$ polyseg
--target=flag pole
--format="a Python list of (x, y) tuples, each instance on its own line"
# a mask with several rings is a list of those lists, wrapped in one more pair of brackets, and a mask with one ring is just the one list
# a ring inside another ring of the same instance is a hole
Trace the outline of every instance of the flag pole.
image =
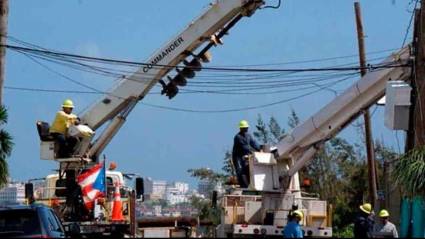
[(104, 187), (105, 197), (107, 197), (107, 192), (108, 194), (107, 189), (107, 184), (106, 169), (106, 156), (107, 155), (103, 154), (103, 159), (104, 157), (103, 164), (105, 165), (103, 165), (105, 173), (104, 176)]

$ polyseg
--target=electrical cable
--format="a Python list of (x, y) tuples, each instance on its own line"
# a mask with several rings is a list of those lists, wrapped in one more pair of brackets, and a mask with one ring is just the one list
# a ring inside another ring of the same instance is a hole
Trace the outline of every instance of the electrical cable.
[[(290, 81), (285, 81), (287, 82), (285, 83), (279, 83), (281, 82), (286, 82), (282, 80), (270, 82), (261, 82), (255, 83), (258, 85), (256, 86), (252, 84), (248, 86), (250, 86), (251, 87), (244, 86), (238, 87), (240, 88), (248, 90), (262, 89), (274, 87), (286, 87), (305, 84), (309, 84), (320, 81), (325, 80), (330, 80), (336, 77), (348, 75), (352, 75), (354, 73), (349, 73), (351, 74), (341, 74), (330, 77), (326, 76), (319, 78), (308, 78), (309, 80), (308, 82), (306, 77), (306, 79), (298, 79)], [(237, 85), (223, 85), (222, 88), (227, 86), (228, 87), (237, 87)], [(269, 84), (272, 83), (276, 83), (272, 85)], [(80, 85), (82, 83), (76, 83)], [(53, 70), (49, 69), (47, 69), (51, 71)], [(212, 83), (214, 82), (210, 82), (208, 83)], [(239, 89), (235, 89), (233, 90), (237, 90)], [(33, 60), (35, 59), (30, 58)], [(39, 63), (40, 65), (40, 62), (36, 62)]]
[(276, 6), (269, 5), (267, 6), (262, 7), (259, 9), (279, 9), (281, 5), (281, 0), (278, 0), (278, 2)]
[[(292, 89), (275, 91), (261, 92), (238, 92), (237, 90), (233, 91), (214, 91), (206, 90), (202, 91), (194, 90), (184, 89), (178, 94), (196, 94), (194, 93), (203, 94), (205, 93), (216, 94), (243, 95), (267, 95), (279, 93), (291, 93), (305, 90), (315, 88), (325, 87), (325, 85), (334, 85), (355, 77), (352, 76), (330, 82), (327, 84), (319, 85), (321, 84), (312, 84), (312, 86), (298, 88)], [(26, 91), (35, 92), (61, 93), (65, 93), (88, 94), (108, 94), (108, 92), (100, 91), (88, 91), (68, 90), (56, 89), (34, 88), (26, 87), (10, 86), (6, 86), (3, 88), (10, 90)], [(160, 94), (160, 92), (150, 92), (147, 94)]]
[[(406, 64), (399, 64), (389, 65), (392, 63), (386, 63), (387, 65), (370, 65), (366, 67), (340, 67), (318, 68), (296, 68), (292, 69), (276, 68), (239, 68), (217, 67), (202, 67), (203, 70), (218, 71), (225, 71), (232, 72), (236, 71), (245, 72), (308, 72), (331, 71), (350, 71), (366, 69), (366, 70), (375, 69), (387, 68), (402, 67), (406, 67)], [(73, 59), (90, 60), (94, 60), (98, 61), (119, 63), (137, 65), (151, 67), (172, 68), (176, 68), (183, 69), (185, 66), (172, 65), (154, 64), (138, 62), (130, 61), (116, 60), (108, 58), (103, 58), (84, 56), (66, 53), (61, 53), (55, 52), (16, 46), (8, 45), (0, 45), (12, 50), (19, 50), (27, 52), (34, 52), (59, 56), (64, 56), (69, 57)], [(188, 67), (194, 69), (198, 69), (195, 67)]]
[(229, 109), (221, 110), (196, 110), (184, 108), (178, 108), (159, 105), (143, 102), (141, 102), (141, 104), (152, 107), (156, 108), (169, 110), (176, 111), (192, 113), (225, 113), (238, 112), (252, 110), (256, 109), (269, 107), (285, 103), (305, 97), (313, 94), (323, 90), (324, 89), (318, 89), (301, 95), (289, 98), (280, 100), (275, 102), (253, 106)]
[(94, 91), (98, 91), (97, 89), (93, 87), (75, 80), (61, 73), (56, 71), (45, 65), (40, 62), (32, 57), (33, 56), (28, 56), (29, 58), (30, 59), (47, 70), (53, 73), (58, 75), (67, 80), (82, 87), (93, 90)]
[(403, 48), (406, 42), (408, 34), (409, 34), (410, 30), (413, 20), (415, 13), (416, 7), (417, 9), (417, 5), (419, 1), (420, 0), (416, 0), (414, 5), (412, 13), (409, 21), (408, 26), (405, 33), (402, 44), (400, 48), (400, 49)]

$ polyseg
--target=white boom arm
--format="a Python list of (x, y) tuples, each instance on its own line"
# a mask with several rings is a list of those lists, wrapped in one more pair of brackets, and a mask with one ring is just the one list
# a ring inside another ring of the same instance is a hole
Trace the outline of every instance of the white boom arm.
[(192, 52), (205, 43), (209, 43), (200, 53), (205, 53), (209, 48), (217, 44), (217, 39), (219, 40), (234, 24), (244, 16), (250, 16), (259, 8), (264, 4), (264, 0), (217, 0), (209, 6), (205, 12), (193, 21), (181, 32), (174, 37), (162, 47), (158, 50), (146, 61), (149, 65), (141, 67), (134, 73), (126, 77), (108, 94), (89, 108), (81, 117), (82, 123), (86, 124), (94, 130), (97, 129), (110, 120), (110, 123), (90, 148), (81, 149), (80, 153), (90, 156), (98, 156), (110, 141), (124, 123), (127, 116), (139, 101), (143, 99), (154, 86), (168, 73), (175, 68), (170, 66), (176, 66), (182, 63), (188, 56), (188, 52)]
[[(289, 165), (289, 169), (286, 173), (286, 176), (292, 177), (304, 166), (309, 163), (320, 145), (340, 131), (370, 106), (378, 101), (385, 94), (386, 82), (390, 80), (405, 80), (410, 77), (411, 72), (410, 67), (393, 67), (391, 68), (383, 68), (369, 72), (359, 80), (302, 124), (293, 129), (291, 133), (283, 138), (277, 145), (278, 160), (288, 159), (293, 162), (293, 165)], [(409, 47), (406, 47), (384, 60), (383, 64), (404, 64), (408, 62), (410, 56)]]

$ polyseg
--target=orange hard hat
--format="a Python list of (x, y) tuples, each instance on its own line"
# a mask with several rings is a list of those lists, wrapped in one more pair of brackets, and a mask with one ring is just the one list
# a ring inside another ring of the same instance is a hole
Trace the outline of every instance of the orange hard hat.
[(113, 170), (117, 168), (117, 164), (115, 162), (111, 162), (109, 166), (109, 170)]

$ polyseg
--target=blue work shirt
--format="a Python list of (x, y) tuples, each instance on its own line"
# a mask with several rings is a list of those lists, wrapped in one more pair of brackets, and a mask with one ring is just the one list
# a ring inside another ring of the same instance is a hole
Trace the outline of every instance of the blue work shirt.
[(298, 223), (294, 221), (289, 221), (291, 222), (288, 222), (283, 231), (283, 234), (284, 238), (303, 238), (303, 233), (301, 229), (301, 227)]
[(257, 151), (260, 151), (261, 147), (253, 138), (248, 132), (244, 133), (240, 132), (234, 136), (234, 142), (232, 154), (234, 158), (238, 158), (242, 157), (251, 153), (251, 148)]

